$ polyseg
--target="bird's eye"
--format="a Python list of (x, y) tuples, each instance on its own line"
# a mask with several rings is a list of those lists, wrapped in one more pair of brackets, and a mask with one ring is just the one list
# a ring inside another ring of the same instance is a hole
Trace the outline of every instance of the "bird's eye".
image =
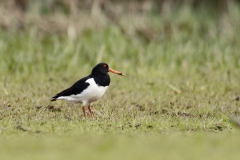
[(102, 66), (105, 68), (107, 68), (107, 65), (105, 64)]

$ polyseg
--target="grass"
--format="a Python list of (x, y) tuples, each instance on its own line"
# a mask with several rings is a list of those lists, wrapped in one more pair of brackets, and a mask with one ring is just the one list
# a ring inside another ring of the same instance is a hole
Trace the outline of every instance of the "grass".
[[(239, 13), (239, 6), (232, 6), (231, 11), (219, 20), (207, 13), (199, 11), (194, 12), (189, 7), (184, 7), (172, 14), (160, 19), (153, 13), (146, 19), (153, 28), (159, 29), (158, 35), (149, 42), (142, 39), (133, 31), (134, 21), (124, 28), (130, 32), (125, 34), (115, 25), (103, 26), (96, 29), (85, 30), (76, 39), (61, 33), (49, 34), (43, 33), (33, 26), (29, 26), (28, 31), (0, 31), (0, 57), (1, 92), (0, 99), (0, 146), (1, 157), (5, 159), (77, 159), (81, 157), (87, 159), (163, 159), (238, 159), (238, 144), (239, 130), (229, 122), (229, 116), (234, 115), (238, 117), (240, 113), (239, 104), (239, 85), (240, 47), (239, 30), (240, 22), (236, 15)], [(110, 67), (123, 72), (127, 76), (110, 75), (112, 80), (109, 89), (102, 99), (93, 104), (96, 120), (84, 119), (80, 106), (60, 101), (51, 103), (50, 99), (57, 92), (68, 87), (78, 79), (90, 73), (93, 66), (100, 61), (108, 63)], [(123, 24), (131, 21), (131, 17), (123, 15), (122, 20)]]
[[(71, 137), (51, 136), (31, 137), (28, 138), (28, 142), (26, 145), (26, 139), (22, 137), (14, 140), (1, 140), (1, 155), (7, 159), (42, 159), (46, 158), (57, 159), (64, 159), (68, 158), (75, 159), (79, 159), (79, 157), (83, 157), (86, 159), (128, 159), (158, 159), (162, 157), (166, 159), (211, 159), (215, 158), (220, 159), (227, 157), (230, 159), (238, 159), (238, 152), (237, 148), (240, 145), (235, 143), (238, 139), (239, 134), (228, 134), (222, 135), (202, 134), (200, 135), (183, 136), (181, 135), (162, 135), (149, 137), (143, 136), (130, 137), (114, 136), (100, 137), (96, 136), (92, 137), (85, 136)], [(26, 154), (26, 151), (31, 153)]]

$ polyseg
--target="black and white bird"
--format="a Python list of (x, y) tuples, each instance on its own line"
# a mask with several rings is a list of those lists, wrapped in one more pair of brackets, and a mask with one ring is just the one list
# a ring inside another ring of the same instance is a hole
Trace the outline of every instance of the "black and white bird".
[(88, 104), (88, 109), (92, 118), (93, 118), (93, 115), (91, 107), (94, 101), (95, 101), (102, 97), (106, 91), (110, 83), (110, 77), (107, 72), (111, 72), (120, 75), (124, 76), (124, 74), (113, 69), (109, 68), (108, 64), (104, 63), (99, 63), (92, 69), (92, 73), (90, 75), (79, 80), (75, 83), (69, 88), (62, 91), (54, 96), (51, 101), (62, 100), (64, 100), (76, 103), (81, 103), (81, 101), (83, 105), (82, 108), (84, 115), (85, 118), (86, 116), (85, 106)]

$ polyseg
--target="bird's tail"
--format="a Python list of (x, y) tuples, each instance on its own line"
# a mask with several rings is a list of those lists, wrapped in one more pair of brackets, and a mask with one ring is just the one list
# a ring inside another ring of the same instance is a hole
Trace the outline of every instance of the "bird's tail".
[(52, 97), (51, 101), (56, 101), (56, 98)]
[(61, 92), (52, 97), (51, 101), (56, 101), (59, 97), (63, 96), (68, 95), (68, 89), (64, 90)]
[(59, 96), (58, 97), (58, 93), (57, 95), (53, 96), (51, 100), (52, 101), (56, 101)]

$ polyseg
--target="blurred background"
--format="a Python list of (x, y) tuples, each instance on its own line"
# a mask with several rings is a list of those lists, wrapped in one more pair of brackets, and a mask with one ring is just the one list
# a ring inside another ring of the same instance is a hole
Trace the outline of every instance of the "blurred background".
[[(58, 32), (66, 33), (71, 31), (78, 34), (84, 32), (85, 30), (95, 28), (91, 21), (95, 21), (98, 27), (103, 27), (107, 25), (114, 24), (121, 28), (122, 32), (126, 32), (125, 27), (121, 25), (122, 16), (145, 16), (152, 14), (161, 18), (167, 18), (178, 12), (182, 8), (188, 6), (190, 11), (197, 12), (202, 11), (207, 13), (205, 15), (217, 18), (220, 22), (229, 11), (231, 6), (239, 4), (239, 0), (210, 0), (212, 1), (204, 0), (132, 0), (128, 1), (124, 0), (7, 0), (9, 1), (2, 0), (0, 1), (1, 7), (1, 29), (6, 30), (16, 29), (23, 30), (38, 25), (38, 29), (42, 31), (51, 33)], [(142, 34), (143, 38), (148, 39), (152, 38), (154, 32), (159, 33), (153, 28), (151, 28), (153, 24), (145, 24), (145, 26), (134, 24), (136, 25), (134, 29), (137, 30), (138, 34)], [(144, 21), (137, 17), (133, 17), (137, 21)], [(149, 31), (145, 31), (147, 27)]]
[(239, 66), (240, 26), (240, 16), (239, 0), (128, 0), (26, 0), (0, 0), (0, 32), (1, 36), (0, 43), (2, 60), (0, 64), (0, 74), (7, 74), (9, 73), (20, 74), (26, 73), (28, 76), (37, 71), (39, 72), (56, 73), (64, 68), (66, 73), (79, 72), (76, 68), (84, 65), (83, 69), (89, 69), (98, 62), (104, 61), (109, 63), (113, 67), (121, 68), (116, 62), (121, 63), (122, 70), (127, 70), (131, 67), (136, 74), (142, 74), (138, 69), (140, 65), (142, 70), (166, 70), (176, 72), (206, 72), (221, 67), (231, 69)]
[[(76, 38), (77, 35), (80, 35), (90, 30), (103, 29), (110, 25), (115, 25), (124, 34), (130, 38), (133, 36), (137, 36), (142, 39), (148, 41), (161, 38), (162, 34), (170, 35), (172, 27), (171, 24), (173, 23), (171, 18), (176, 17), (175, 23), (180, 23), (184, 17), (185, 21), (178, 25), (180, 30), (191, 32), (194, 28), (186, 22), (191, 16), (191, 14), (196, 14), (200, 12), (203, 15), (194, 21), (202, 21), (209, 20), (209, 16), (218, 22), (218, 26), (219, 31), (224, 32), (224, 27), (229, 23), (228, 25), (234, 25), (235, 22), (231, 21), (235, 17), (226, 17), (231, 16), (237, 11), (232, 7), (239, 4), (239, 0), (167, 0), (95, 0), (7, 0), (9, 1), (0, 0), (0, 11), (1, 15), (0, 24), (1, 29), (7, 31), (25, 31), (33, 27), (40, 32), (47, 33), (58, 33), (67, 34), (69, 38)], [(198, 28), (204, 34), (204, 26), (199, 26)], [(151, 21), (149, 18), (156, 18), (156, 22)], [(232, 18), (232, 19), (226, 20), (228, 18)], [(240, 16), (236, 14), (235, 16)]]

